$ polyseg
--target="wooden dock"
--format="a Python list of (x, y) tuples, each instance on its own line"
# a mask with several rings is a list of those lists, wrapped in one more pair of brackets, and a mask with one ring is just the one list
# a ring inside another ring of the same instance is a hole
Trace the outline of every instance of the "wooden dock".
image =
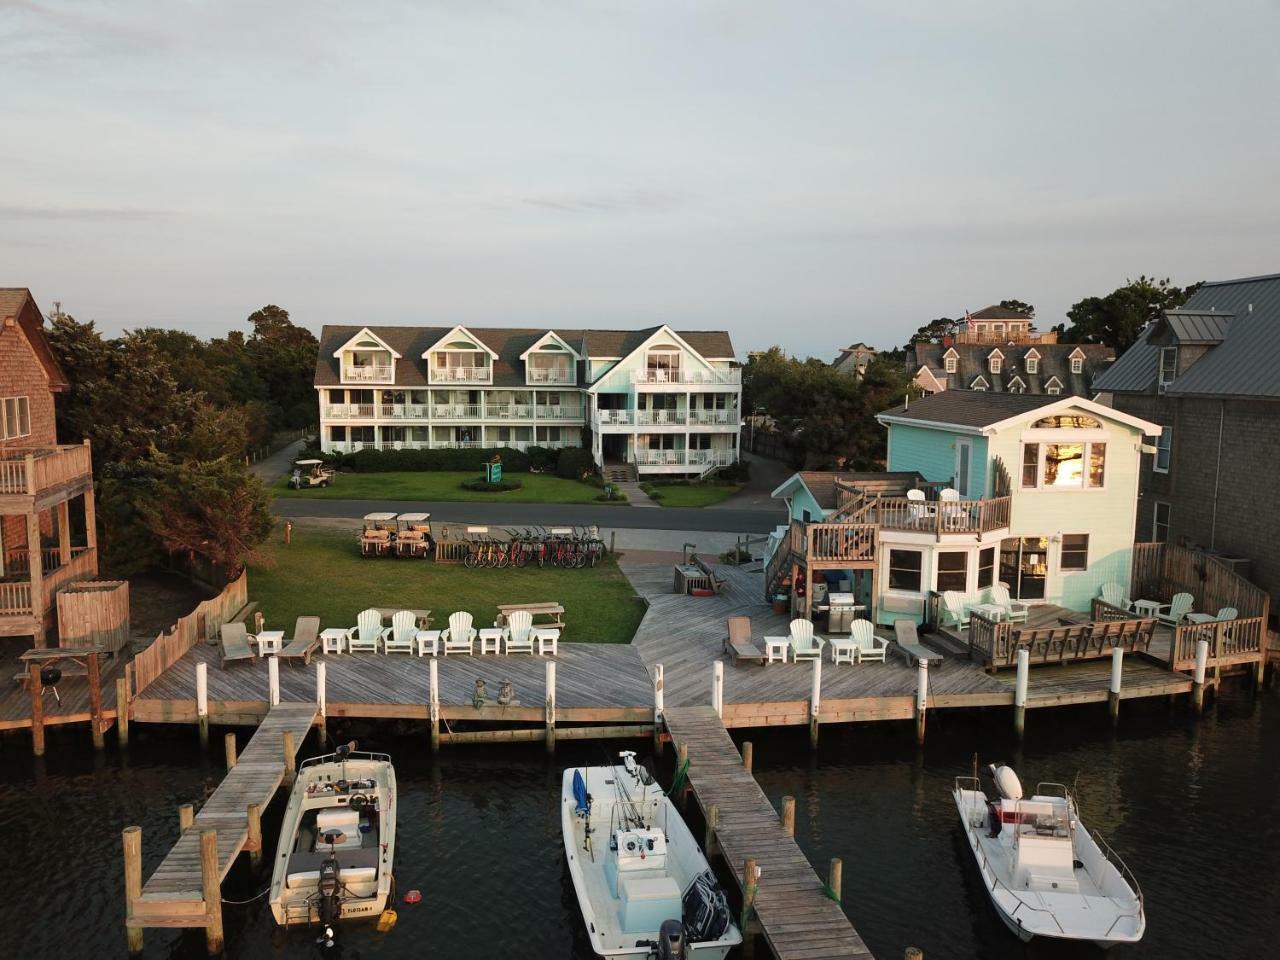
[(728, 861), (745, 895), (744, 863), (752, 858), (760, 871), (752, 909), (760, 930), (778, 960), (855, 960), (872, 956), (837, 902), (833, 900), (743, 762), (722, 721), (710, 707), (678, 707), (666, 710), (663, 717), (675, 745), (688, 750), (688, 780), (705, 815), (713, 806), (718, 814), (713, 841)]
[[(127, 925), (135, 935), (144, 927), (213, 927), (212, 918), (217, 916), (217, 937), (221, 939), (220, 900), (214, 910), (209, 901), (209, 879), (202, 868), (202, 835), (216, 830), (216, 890), (241, 851), (260, 854), (261, 830), (250, 814), (250, 808), (265, 809), (293, 766), (294, 757), (285, 755), (286, 733), (291, 739), (295, 752), (319, 717), (315, 703), (281, 703), (272, 707), (222, 783), (202, 807), (140, 891), (129, 896)], [(126, 830), (126, 875), (128, 879), (130, 835)]]

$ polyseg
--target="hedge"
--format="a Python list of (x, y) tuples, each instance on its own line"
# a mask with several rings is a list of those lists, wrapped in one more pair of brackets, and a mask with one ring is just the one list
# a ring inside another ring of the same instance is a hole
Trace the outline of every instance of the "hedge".
[(504, 477), (503, 481), (492, 483), (481, 478), (475, 480), (461, 482), (460, 487), (465, 490), (479, 492), (501, 492), (517, 490), (522, 488), (522, 480)]
[[(505, 447), (478, 449), (419, 449), (385, 450), (367, 449), (354, 453), (333, 453), (319, 455), (334, 468), (360, 473), (373, 473), (399, 471), (465, 471), (482, 470), (484, 464), (496, 456), (500, 457), (504, 473), (528, 473), (531, 463), (543, 468), (559, 462), (563, 454), (585, 454), (588, 470), (594, 468), (590, 452), (577, 448), (559, 450), (537, 447), (531, 447), (524, 451)], [(576, 466), (578, 460), (571, 457), (571, 462)]]

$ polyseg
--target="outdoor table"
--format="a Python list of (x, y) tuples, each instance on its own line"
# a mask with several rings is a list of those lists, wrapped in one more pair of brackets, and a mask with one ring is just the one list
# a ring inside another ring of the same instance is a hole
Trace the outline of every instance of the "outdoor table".
[(480, 655), (491, 653), (497, 654), (501, 652), (501, 642), (504, 630), (497, 628), (483, 628), (478, 631), (478, 637), (480, 644)]
[(549, 650), (552, 655), (557, 655), (560, 630), (555, 628), (543, 627), (532, 628), (532, 636), (537, 642), (539, 655), (545, 655)]
[(344, 652), (347, 638), (347, 631), (340, 628), (327, 628), (321, 632), (320, 636), (322, 641), (323, 650), (324, 654), (340, 654)]
[(766, 636), (764, 642), (766, 647), (767, 663), (774, 662), (775, 656), (784, 663), (787, 662), (787, 653), (790, 643), (790, 637)]
[(1006, 618), (1007, 612), (1004, 607), (994, 604), (985, 603), (981, 604), (976, 604), (970, 609), (974, 612), (993, 622), (1003, 622)]
[(283, 645), (284, 631), (280, 630), (260, 631), (256, 636), (259, 657), (264, 657), (275, 654), (279, 654)]
[(438, 655), (438, 644), (442, 630), (421, 630), (417, 632), (415, 637), (418, 657), (421, 657), (429, 653), (433, 656)]
[(1155, 618), (1160, 609), (1163, 605), (1159, 601), (1143, 600), (1137, 600), (1132, 603), (1133, 612), (1142, 617)]
[(831, 650), (831, 658), (833, 664), (847, 663), (851, 664), (855, 663), (857, 645), (852, 639), (831, 637), (826, 641)]
[(1215, 616), (1207, 613), (1193, 613), (1186, 614), (1186, 620), (1194, 624), (1202, 624), (1212, 622), (1217, 618)]

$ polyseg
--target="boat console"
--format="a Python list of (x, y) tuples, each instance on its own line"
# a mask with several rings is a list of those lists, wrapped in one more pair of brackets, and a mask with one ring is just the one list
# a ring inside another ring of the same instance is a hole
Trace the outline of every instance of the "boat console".
[(680, 885), (667, 872), (666, 838), (662, 830), (651, 828), (616, 829), (610, 844), (611, 858), (605, 869), (612, 891), (619, 902), (619, 924), (622, 931), (635, 932), (657, 929), (667, 919), (680, 917), (682, 913)]

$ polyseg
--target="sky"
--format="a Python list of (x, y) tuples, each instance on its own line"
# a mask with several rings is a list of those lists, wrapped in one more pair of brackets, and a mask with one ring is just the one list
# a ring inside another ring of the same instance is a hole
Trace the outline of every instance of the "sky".
[(1186, 283), (1280, 271), (1280, 1), (1031, 3), (999, 0), (895, 3), (616, 0), (352, 2), (129, 0), (66, 3), (0, 0), (0, 286), (29, 286), (46, 312), (54, 305), (111, 333), (151, 325), (220, 336), (265, 302), (283, 305), (300, 324), (351, 323), (729, 329), (739, 354), (780, 343), (790, 353), (831, 358), (848, 342), (898, 346), (922, 323), (1014, 297), (1033, 303), (1044, 328), (1085, 295), (1103, 294), (1144, 272)]

